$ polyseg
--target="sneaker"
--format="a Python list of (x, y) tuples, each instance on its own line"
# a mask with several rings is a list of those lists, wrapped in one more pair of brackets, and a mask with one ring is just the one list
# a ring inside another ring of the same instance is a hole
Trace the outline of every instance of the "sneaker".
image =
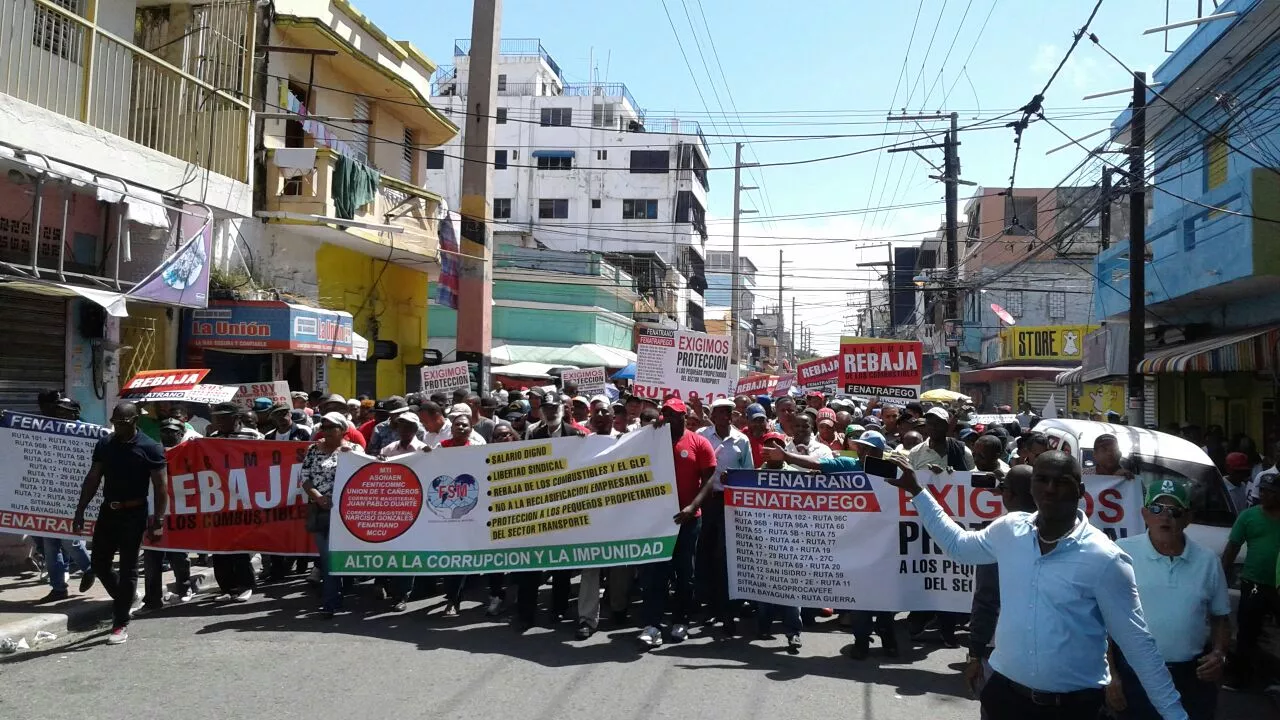
[(587, 640), (594, 634), (595, 630), (586, 620), (580, 622), (575, 633), (576, 640)]
[(233, 600), (233, 596), (229, 593), (224, 593), (219, 595), (214, 598), (214, 602), (223, 603), (231, 602)]
[(157, 611), (163, 609), (163, 603), (153, 602), (145, 602), (141, 605), (132, 609), (130, 613), (131, 617)]
[(189, 587), (183, 589), (182, 595), (173, 594), (176, 598), (178, 602), (185, 603), (190, 602), (194, 597), (194, 591)]
[(502, 609), (503, 599), (499, 596), (490, 596), (486, 610), (486, 615), (491, 617), (499, 615)]
[(174, 603), (178, 601), (178, 596), (174, 593), (170, 591), (165, 591), (162, 597), (161, 604), (170, 604)]
[(81, 577), (79, 585), (79, 593), (85, 593), (94, 585), (95, 579), (95, 575), (91, 572), (85, 572)]
[(794, 655), (798, 655), (803, 644), (803, 643), (799, 634), (787, 636), (787, 653)]
[(683, 623), (675, 623), (670, 632), (673, 642), (683, 642), (688, 636), (688, 626)]
[(446, 604), (444, 611), (444, 617), (449, 618), (458, 618), (460, 613), (458, 606), (454, 604)]
[(401, 612), (405, 612), (407, 609), (407, 603), (406, 599), (402, 598), (392, 606), (392, 610), (397, 613)]
[(828, 618), (833, 617), (835, 613), (833, 609), (829, 608), (819, 608), (816, 613), (817, 617)]
[(43, 597), (36, 603), (44, 603), (55, 602), (67, 599), (70, 596), (68, 590), (64, 589), (60, 590), (51, 590)]
[(233, 600), (238, 603), (244, 603), (249, 601), (253, 595), (253, 589), (247, 589), (234, 596)]
[(105, 642), (109, 645), (119, 645), (128, 641), (128, 634), (127, 627), (121, 626), (113, 629)]
[(661, 633), (657, 627), (652, 626), (648, 626), (644, 628), (639, 637), (640, 642), (651, 648), (658, 647), (663, 644), (663, 639)]

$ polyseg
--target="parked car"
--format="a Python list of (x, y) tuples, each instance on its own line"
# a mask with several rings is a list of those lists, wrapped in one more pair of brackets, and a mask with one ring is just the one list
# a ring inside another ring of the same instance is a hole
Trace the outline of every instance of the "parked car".
[(1187, 530), (1188, 536), (1219, 554), (1225, 547), (1236, 513), (1219, 470), (1201, 448), (1180, 437), (1161, 432), (1123, 425), (1092, 421), (1064, 419), (1043, 419), (1035, 426), (1035, 430), (1048, 435), (1051, 449), (1058, 449), (1074, 455), (1084, 468), (1092, 467), (1094, 442), (1100, 435), (1109, 434), (1116, 436), (1125, 467), (1142, 480), (1144, 488), (1153, 482), (1171, 479), (1187, 483), (1190, 493), (1193, 514), (1192, 523)]

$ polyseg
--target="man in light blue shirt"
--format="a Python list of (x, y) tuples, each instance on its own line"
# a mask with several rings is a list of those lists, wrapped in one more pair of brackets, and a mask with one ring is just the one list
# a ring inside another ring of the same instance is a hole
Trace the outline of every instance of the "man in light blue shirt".
[[(1225, 574), (1217, 554), (1187, 538), (1184, 531), (1191, 519), (1188, 489), (1183, 482), (1167, 479), (1150, 484), (1142, 513), (1148, 532), (1116, 543), (1131, 557), (1145, 619), (1181, 697), (1183, 706), (1192, 720), (1214, 720), (1218, 690), (1231, 637), (1230, 608)], [(1116, 652), (1112, 657), (1114, 676), (1108, 690), (1108, 706), (1124, 720), (1147, 720), (1159, 718), (1122, 653)]]
[(716, 456), (716, 469), (710, 480), (714, 490), (702, 505), (702, 524), (699, 537), (697, 565), (698, 584), (709, 604), (708, 611), (711, 616), (721, 621), (726, 633), (732, 635), (736, 633), (736, 620), (729, 600), (726, 561), (725, 524), (722, 480), (726, 472), (733, 470), (755, 470), (750, 438), (732, 426), (732, 415), (736, 405), (732, 399), (719, 399), (711, 405), (710, 415), (711, 425), (697, 432), (711, 443)]
[(888, 481), (910, 494), (926, 533), (953, 559), (970, 564), (999, 563), (1001, 606), (990, 663), (994, 673), (981, 693), (981, 706), (990, 720), (1027, 720), (1096, 717), (1104, 702), (1104, 689), (1111, 680), (1106, 660), (1108, 633), (1123, 652), (1163, 720), (1186, 720), (1188, 716), (1143, 618), (1130, 559), (1107, 536), (1090, 524), (1078, 504), (1084, 493), (1080, 467), (1072, 456), (1052, 450), (1037, 457), (1030, 486), (1037, 513), (1010, 512), (979, 531), (966, 531), (948, 517), (932, 494), (923, 492), (909, 464), (902, 462), (900, 477)]

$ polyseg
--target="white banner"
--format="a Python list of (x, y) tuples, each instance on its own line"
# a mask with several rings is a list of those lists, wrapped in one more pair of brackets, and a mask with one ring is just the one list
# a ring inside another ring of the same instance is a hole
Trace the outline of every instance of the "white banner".
[(661, 401), (667, 397), (686, 399), (697, 396), (705, 402), (733, 396), (737, 380), (737, 367), (730, 362), (731, 340), (728, 335), (710, 335), (693, 331), (640, 327), (638, 331), (635, 394)]
[(436, 393), (451, 393), (455, 390), (462, 389), (471, 390), (468, 362), (463, 361), (433, 366), (425, 366), (421, 368), (421, 391), (429, 395)]
[(589, 398), (596, 395), (604, 395), (606, 391), (606, 370), (602, 367), (591, 367), (593, 368), (566, 369), (561, 372), (562, 386), (570, 384), (576, 385), (578, 390), (577, 394)]
[[(83, 481), (92, 463), (93, 450), (98, 440), (111, 434), (110, 428), (81, 422), (59, 420), (37, 415), (5, 411), (0, 416), (0, 531), (48, 537), (79, 538), (70, 529)], [(93, 502), (86, 512), (86, 531), (91, 531), (99, 503)]]
[(672, 518), (679, 510), (674, 487), (674, 467), (669, 432), (647, 427), (618, 438), (592, 436), (450, 448), (402, 456), (391, 462), (380, 462), (354, 451), (339, 457), (330, 530), (331, 566), (336, 574), (360, 575), (375, 574), (437, 575), (580, 568), (645, 563), (670, 559), (678, 529)]
[(254, 402), (257, 398), (264, 397), (269, 398), (273, 404), (283, 404), (292, 407), (288, 382), (283, 380), (242, 384), (236, 387), (236, 393), (231, 401), (242, 408), (252, 408)]
[(214, 404), (230, 402), (239, 390), (236, 386), (226, 386), (210, 384), (199, 384), (185, 389), (158, 389), (135, 392), (127, 398), (123, 398), (135, 403), (156, 402), (186, 402), (198, 404)]
[[(727, 563), (730, 597), (789, 605), (884, 611), (941, 611), (970, 612), (974, 567), (951, 560), (930, 540), (905, 494), (878, 477), (857, 473), (834, 474), (763, 470), (730, 472), (725, 481)], [(1092, 523), (1116, 538), (1143, 532), (1141, 481), (1109, 476), (1085, 476), (1087, 497), (1081, 502)], [(1001, 497), (996, 490), (972, 488), (968, 471), (942, 475), (920, 474), (920, 480), (955, 521), (968, 528), (977, 529), (1005, 514)]]

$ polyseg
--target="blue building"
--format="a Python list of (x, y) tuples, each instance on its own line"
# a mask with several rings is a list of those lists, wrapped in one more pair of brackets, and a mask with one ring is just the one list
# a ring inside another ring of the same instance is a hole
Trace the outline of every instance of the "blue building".
[[(1280, 0), (1227, 0), (1214, 12), (1237, 14), (1201, 24), (1154, 73), (1146, 111), (1148, 152), (1155, 179), (1146, 233), (1147, 260), (1145, 265), (1147, 350), (1139, 368), (1155, 380), (1158, 416), (1161, 427), (1172, 424), (1221, 425), (1227, 434), (1244, 433), (1259, 441), (1276, 438), (1276, 355), (1280, 334), (1280, 111), (1275, 89), (1280, 82)], [(1128, 323), (1128, 242), (1122, 242), (1096, 257), (1097, 320)], [(1122, 143), (1128, 139), (1132, 111), (1125, 111), (1112, 125)], [(1113, 361), (1124, 356), (1113, 348), (1105, 351)]]

